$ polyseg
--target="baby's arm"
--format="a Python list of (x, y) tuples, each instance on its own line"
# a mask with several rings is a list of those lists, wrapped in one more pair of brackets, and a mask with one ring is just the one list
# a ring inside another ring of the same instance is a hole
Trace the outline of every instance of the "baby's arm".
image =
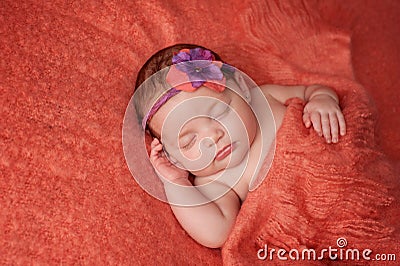
[[(183, 189), (173, 184), (166, 182), (164, 186), (167, 197), (169, 201), (187, 202), (188, 205), (191, 202), (209, 202), (199, 206), (188, 206), (190, 207), (170, 205), (177, 219), (190, 236), (202, 245), (212, 248), (218, 248), (222, 246), (226, 240), (234, 223), (240, 208), (240, 202), (238, 197), (235, 192), (223, 184), (215, 181), (206, 189), (202, 189), (201, 186), (197, 187), (192, 186), (188, 180), (179, 180), (178, 185), (187, 186)], [(210, 199), (214, 198), (216, 194), (222, 194), (227, 191), (227, 193), (220, 198), (212, 201)]]
[(274, 100), (284, 104), (288, 99), (296, 97), (303, 99), (306, 103), (303, 114), (303, 122), (308, 129), (312, 125), (315, 130), (320, 136), (324, 136), (328, 143), (334, 142), (335, 144), (338, 140), (339, 134), (343, 137), (346, 133), (346, 125), (345, 120), (339, 105), (339, 98), (334, 90), (328, 87), (322, 85), (300, 86), (264, 85), (260, 87), (269, 94)]
[[(150, 160), (160, 178), (163, 182), (166, 195), (169, 202), (179, 202), (187, 206), (182, 206), (170, 205), (176, 217), (182, 226), (188, 233), (193, 238), (202, 245), (213, 248), (221, 247), (227, 238), (230, 231), (234, 223), (240, 208), (240, 200), (236, 193), (231, 189), (225, 185), (216, 181), (209, 180), (205, 177), (195, 178), (196, 187), (193, 186), (188, 179), (188, 172), (178, 168), (169, 162), (163, 153), (161, 144), (158, 139), (154, 139), (151, 145), (151, 149)], [(207, 203), (197, 206), (190, 206), (198, 202)], [(207, 189), (202, 185), (208, 182), (212, 182), (212, 184), (206, 185)], [(213, 201), (217, 196), (215, 195), (225, 195)]]

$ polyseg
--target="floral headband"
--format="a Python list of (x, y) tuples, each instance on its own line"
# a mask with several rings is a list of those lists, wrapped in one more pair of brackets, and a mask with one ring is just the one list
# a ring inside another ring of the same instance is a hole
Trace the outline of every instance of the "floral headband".
[(159, 109), (163, 105), (171, 98), (182, 91), (191, 92), (195, 91), (200, 87), (204, 85), (208, 88), (218, 92), (224, 91), (226, 82), (226, 79), (223, 73), (233, 74), (234, 68), (226, 64), (219, 61), (215, 61), (211, 51), (200, 48), (196, 48), (192, 49), (183, 49), (173, 56), (172, 61), (173, 64), (170, 68), (166, 76), (166, 80), (172, 87), (158, 99), (143, 119), (142, 122), (142, 127), (145, 131), (148, 122)]

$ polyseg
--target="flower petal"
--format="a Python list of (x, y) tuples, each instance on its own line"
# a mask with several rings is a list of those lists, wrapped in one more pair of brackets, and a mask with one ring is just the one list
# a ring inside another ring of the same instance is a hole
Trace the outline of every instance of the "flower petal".
[(221, 71), (225, 72), (226, 73), (231, 75), (232, 74), (235, 72), (235, 68), (234, 67), (227, 64), (223, 63), (221, 67)]
[(215, 91), (220, 92), (224, 90), (226, 81), (223, 73), (230, 75), (234, 72), (234, 68), (219, 61), (213, 61), (214, 57), (211, 52), (211, 51), (200, 48), (196, 48), (192, 49), (182, 49), (178, 54), (174, 55), (172, 61), (173, 65), (167, 75), (166, 79), (171, 85), (176, 86), (178, 90), (190, 91), (194, 91), (203, 85)]
[(193, 64), (194, 68), (198, 68), (202, 69), (207, 67), (211, 65), (212, 63), (212, 61), (202, 60), (195, 60), (190, 62), (194, 63)]
[(176, 64), (176, 68), (181, 71), (187, 73), (193, 72), (194, 71), (196, 67), (193, 61), (187, 61), (183, 62)]
[(188, 77), (191, 82), (202, 81), (200, 82), (205, 82), (206, 80), (203, 74), (204, 73), (198, 72), (194, 72), (196, 71), (189, 73), (188, 72)]
[(190, 55), (192, 60), (205, 60), (212, 61), (213, 57), (211, 52), (208, 50), (207, 50), (200, 48), (195, 48), (190, 50)]
[(202, 86), (203, 85), (205, 81), (192, 81), (191, 83), (193, 88), (197, 88), (196, 89)]
[(179, 52), (179, 53), (173, 56), (172, 61), (173, 64), (177, 64), (182, 62), (189, 61), (191, 59), (189, 54), (185, 52)]
[(223, 74), (219, 67), (213, 64), (212, 64), (205, 68), (203, 70), (203, 76), (205, 79), (206, 80), (222, 80), (223, 76)]
[(203, 85), (217, 92), (221, 92), (225, 90), (225, 86), (226, 80), (224, 79), (219, 83), (207, 82), (206, 81)]
[(176, 64), (177, 69), (188, 74), (192, 72), (203, 72), (203, 70), (213, 64), (212, 63), (211, 61), (199, 60), (195, 60), (197, 61), (190, 61), (182, 62), (178, 64)]

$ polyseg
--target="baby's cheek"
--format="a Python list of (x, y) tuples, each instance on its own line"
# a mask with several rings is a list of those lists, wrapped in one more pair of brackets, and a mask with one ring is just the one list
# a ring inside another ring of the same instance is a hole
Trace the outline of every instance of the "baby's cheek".
[(182, 149), (180, 151), (183, 157), (184, 157), (188, 160), (190, 161), (195, 160), (198, 158), (199, 158), (200, 154), (201, 154), (198, 148), (196, 147), (194, 147), (189, 151)]
[(244, 118), (234, 113), (229, 117), (228, 116), (224, 124), (226, 128), (226, 130), (230, 137), (239, 136), (245, 136), (249, 133), (247, 131), (248, 121), (246, 121), (246, 118)]
[(249, 139), (252, 139), (255, 135), (257, 128), (257, 124), (258, 124), (255, 117), (253, 113), (248, 109), (247, 111), (242, 114), (241, 119), (243, 122), (245, 128), (246, 134), (247, 134)]
[(215, 144), (207, 148), (204, 144), (204, 139), (201, 143), (197, 142), (191, 149), (187, 150), (181, 150), (176, 151), (179, 153), (176, 157), (181, 163), (188, 171), (198, 171), (202, 170), (206, 168), (211, 164), (216, 153), (216, 149)]

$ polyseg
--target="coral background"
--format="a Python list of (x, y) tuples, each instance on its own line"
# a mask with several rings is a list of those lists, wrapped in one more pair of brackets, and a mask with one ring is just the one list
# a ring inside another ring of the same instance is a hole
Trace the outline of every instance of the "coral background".
[[(217, 51), (229, 62), (229, 53), (238, 41), (253, 41), (238, 39), (242, 32), (236, 32), (240, 16), (248, 3), (244, 1), (195, 1), (188, 3), (181, 1), (128, 1), (119, 3), (111, 1), (99, 2), (94, 0), (77, 2), (57, 1), (13, 1), (5, 0), (0, 2), (0, 108), (1, 112), (0, 149), (0, 264), (55, 263), (84, 263), (133, 264), (139, 262), (210, 264), (221, 263), (220, 251), (202, 247), (189, 238), (173, 217), (168, 205), (155, 200), (136, 185), (125, 163), (121, 140), (121, 130), (125, 109), (132, 95), (137, 71), (149, 56), (159, 49), (177, 42), (198, 43)], [(375, 102), (379, 117), (376, 132), (382, 148), (390, 160), (400, 167), (400, 97), (398, 92), (400, 85), (400, 2), (387, 0), (315, 1), (309, 0), (306, 4), (320, 10), (321, 17), (333, 25), (352, 34), (352, 61), (356, 78), (368, 91)]]

